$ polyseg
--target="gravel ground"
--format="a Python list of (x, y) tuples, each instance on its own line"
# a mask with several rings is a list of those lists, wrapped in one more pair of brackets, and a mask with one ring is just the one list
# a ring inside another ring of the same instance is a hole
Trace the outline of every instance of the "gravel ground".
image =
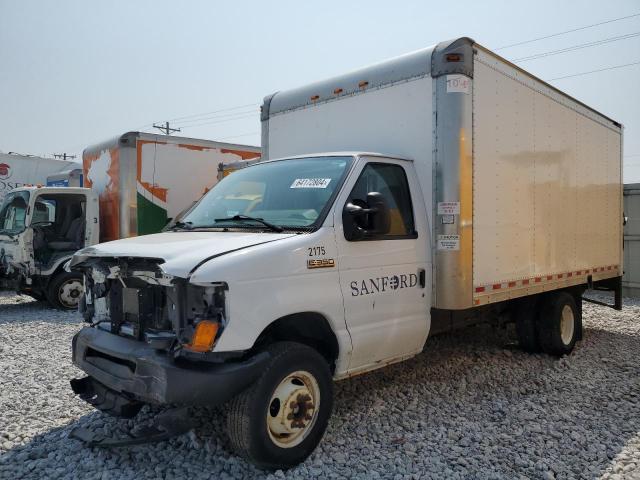
[(231, 454), (223, 428), (224, 408), (193, 410), (202, 426), (188, 434), (160, 443), (113, 450), (90, 449), (67, 437), (72, 428), (80, 425), (104, 434), (119, 434), (150, 420), (159, 410), (144, 409), (135, 420), (116, 420), (91, 409), (71, 393), (67, 380), (82, 374), (70, 363), (71, 336), (82, 326), (78, 313), (61, 313), (23, 296), (0, 295), (0, 478), (265, 478), (473, 478), (610, 478), (640, 478), (640, 300), (626, 300), (622, 313), (585, 303), (585, 337), (571, 356), (556, 360), (543, 355), (529, 355), (515, 349), (513, 329), (497, 330), (482, 326), (431, 339), (424, 353), (409, 361), (337, 384), (334, 416), (320, 448), (303, 464), (286, 472), (264, 473)]

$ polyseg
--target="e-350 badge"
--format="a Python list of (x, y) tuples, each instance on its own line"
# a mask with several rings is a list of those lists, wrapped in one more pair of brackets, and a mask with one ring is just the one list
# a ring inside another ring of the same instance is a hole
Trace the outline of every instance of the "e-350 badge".
[(335, 263), (334, 259), (314, 259), (312, 260), (307, 260), (307, 268), (310, 269), (323, 268), (327, 268), (334, 267)]

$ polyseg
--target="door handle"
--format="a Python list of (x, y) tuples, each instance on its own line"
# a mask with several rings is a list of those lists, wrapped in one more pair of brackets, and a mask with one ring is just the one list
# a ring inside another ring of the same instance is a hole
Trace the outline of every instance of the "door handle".
[(419, 269), (418, 268), (418, 272), (419, 284), (421, 288), (425, 288), (426, 284), (426, 273), (425, 269), (421, 269), (423, 268)]

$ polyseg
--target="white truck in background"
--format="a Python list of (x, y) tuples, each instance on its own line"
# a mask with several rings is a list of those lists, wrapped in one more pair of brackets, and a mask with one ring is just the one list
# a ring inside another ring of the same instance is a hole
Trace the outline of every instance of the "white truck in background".
[(260, 149), (256, 147), (180, 137), (132, 132), (128, 132), (106, 142), (85, 149), (83, 153), (83, 169), (69, 169), (70, 162), (60, 162), (60, 171), (46, 175), (40, 163), (36, 165), (48, 186), (25, 186), (12, 190), (0, 205), (0, 288), (27, 294), (39, 300), (47, 300), (57, 308), (76, 309), (83, 287), (81, 273), (64, 271), (63, 266), (77, 250), (99, 242), (158, 232), (175, 216), (192, 205), (209, 189), (218, 182), (218, 166), (247, 161), (260, 156)]
[[(287, 468), (305, 459), (320, 441), (332, 410), (333, 382), (413, 357), (428, 347), (428, 335), (491, 319), (514, 322), (522, 348), (558, 356), (569, 354), (582, 335), (581, 294), (589, 287), (615, 291), (615, 308), (621, 308), (620, 283), (622, 272), (622, 126), (507, 61), (468, 38), (459, 38), (331, 79), (266, 97), (262, 109), (263, 161), (237, 171), (222, 180), (168, 232), (96, 245), (74, 254), (70, 268), (83, 274), (86, 288), (80, 309), (89, 325), (73, 338), (73, 362), (89, 376), (72, 380), (72, 389), (95, 407), (115, 415), (134, 416), (143, 404), (214, 405), (229, 401), (227, 423), (231, 444), (239, 454), (263, 468)], [(121, 445), (129, 441), (96, 439), (85, 433), (84, 439), (95, 445)]]
[(0, 204), (5, 195), (16, 188), (29, 185), (45, 185), (49, 176), (71, 169), (76, 168), (80, 166), (77, 162), (13, 153), (0, 153)]
[(74, 168), (56, 173), (48, 176), (46, 182), (46, 186), (51, 187), (84, 187), (84, 179), (82, 167), (78, 165), (78, 168)]

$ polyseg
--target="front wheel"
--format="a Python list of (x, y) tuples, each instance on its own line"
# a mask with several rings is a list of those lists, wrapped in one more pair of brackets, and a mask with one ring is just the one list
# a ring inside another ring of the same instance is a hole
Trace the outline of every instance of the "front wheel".
[(292, 342), (278, 342), (268, 348), (271, 357), (260, 379), (231, 401), (227, 422), (228, 431), (232, 447), (238, 454), (262, 468), (275, 469), (285, 469), (296, 465), (306, 459), (319, 443), (326, 429), (333, 405), (333, 384), (327, 361), (315, 350), (307, 346)]
[(77, 309), (80, 298), (83, 292), (83, 279), (81, 274), (76, 272), (61, 272), (50, 280), (47, 290), (47, 300), (56, 308), (66, 310), (70, 310)]

